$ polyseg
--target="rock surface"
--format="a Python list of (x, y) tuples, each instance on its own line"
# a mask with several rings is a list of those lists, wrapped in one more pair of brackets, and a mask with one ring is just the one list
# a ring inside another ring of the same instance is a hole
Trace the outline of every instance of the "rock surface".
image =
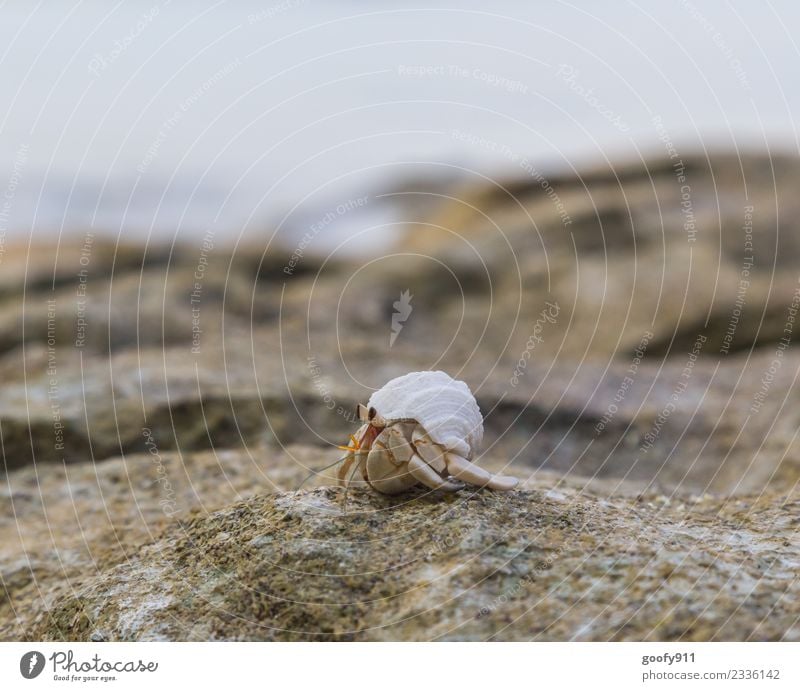
[(688, 504), (659, 497), (602, 501), (567, 488), (529, 490), (503, 495), (485, 492), (443, 498), (418, 494), (399, 498), (381, 498), (366, 492), (352, 492), (347, 515), (342, 512), (338, 490), (325, 488), (298, 493), (262, 495), (180, 523), (121, 562), (57, 598), (29, 632), (36, 639), (151, 640), (727, 640), (800, 639), (800, 600), (797, 501), (778, 503), (748, 496), (729, 503), (700, 498)]
[[(221, 248), (209, 234), (192, 246), (138, 246), (87, 236), (57, 245), (8, 247), (0, 262), (0, 472), (0, 639), (168, 638), (546, 639), (797, 639), (797, 488), (800, 477), (797, 316), (800, 305), (800, 161), (789, 157), (710, 155), (667, 159), (553, 175), (463, 185), (417, 206), (413, 184), (403, 190), (408, 233), (396, 251), (363, 262), (342, 254), (315, 257), (312, 244), (296, 262), (285, 246)], [(293, 493), (305, 474), (336, 459), (331, 448), (355, 429), (352, 408), (393, 376), (424, 369), (443, 369), (470, 385), (486, 418), (483, 464), (524, 478), (520, 493), (385, 499), (354, 489), (350, 514), (341, 516), (330, 470)], [(405, 290), (413, 296), (409, 305), (397, 307)]]

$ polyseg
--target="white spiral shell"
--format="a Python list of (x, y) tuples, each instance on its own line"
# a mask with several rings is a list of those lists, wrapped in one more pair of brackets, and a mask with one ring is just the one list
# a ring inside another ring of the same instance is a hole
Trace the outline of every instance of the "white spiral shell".
[(373, 408), (388, 421), (404, 418), (416, 420), (435, 443), (448, 447), (455, 440), (468, 443), (471, 455), (477, 450), (483, 438), (483, 419), (478, 405), (468, 386), (463, 382), (454, 379), (443, 371), (423, 371), (410, 373), (391, 380), (371, 395), (368, 406)]

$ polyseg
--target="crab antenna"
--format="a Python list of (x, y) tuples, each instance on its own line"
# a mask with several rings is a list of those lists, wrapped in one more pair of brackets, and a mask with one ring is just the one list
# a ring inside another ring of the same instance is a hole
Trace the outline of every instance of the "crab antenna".
[(301, 482), (295, 489), (295, 491), (300, 490), (305, 483), (315, 476), (324, 471), (333, 467), (347, 458), (347, 455), (317, 470), (312, 470), (310, 474), (305, 477)]

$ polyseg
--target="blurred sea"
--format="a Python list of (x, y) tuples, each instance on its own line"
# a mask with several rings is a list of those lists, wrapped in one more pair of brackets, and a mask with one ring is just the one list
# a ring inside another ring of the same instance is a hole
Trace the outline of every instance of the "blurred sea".
[(4, 243), (55, 234), (92, 232), (163, 240), (200, 238), (211, 230), (218, 242), (277, 238), (290, 245), (309, 232), (317, 250), (370, 251), (390, 239), (400, 222), (414, 217), (414, 208), (393, 206), (384, 191), (437, 189), (438, 183), (461, 177), (524, 174), (526, 165), (539, 171), (663, 152), (666, 137), (681, 151), (703, 147), (759, 148), (768, 145), (797, 153), (800, 94), (798, 88), (800, 6), (792, 0), (701, 2), (460, 2), (413, 8), (404, 3), (283, 0), (274, 2), (173, 0), (130, 2), (11, 0), (0, 5), (0, 239)]

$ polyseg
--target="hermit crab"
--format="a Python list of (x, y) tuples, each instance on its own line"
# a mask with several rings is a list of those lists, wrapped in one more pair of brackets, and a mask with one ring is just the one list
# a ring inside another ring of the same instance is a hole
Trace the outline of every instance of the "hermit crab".
[(440, 371), (415, 372), (393, 379), (372, 394), (367, 405), (358, 405), (357, 413), (362, 425), (346, 446), (338, 447), (348, 452), (341, 461), (337, 476), (340, 485), (349, 486), (356, 471), (360, 470), (363, 479), (372, 489), (385, 494), (398, 494), (420, 483), (432, 489), (457, 492), (466, 484), (505, 491), (511, 489), (518, 484), (517, 478), (491, 474), (471, 462), (483, 435), (482, 417), (476, 401), (467, 385)]

